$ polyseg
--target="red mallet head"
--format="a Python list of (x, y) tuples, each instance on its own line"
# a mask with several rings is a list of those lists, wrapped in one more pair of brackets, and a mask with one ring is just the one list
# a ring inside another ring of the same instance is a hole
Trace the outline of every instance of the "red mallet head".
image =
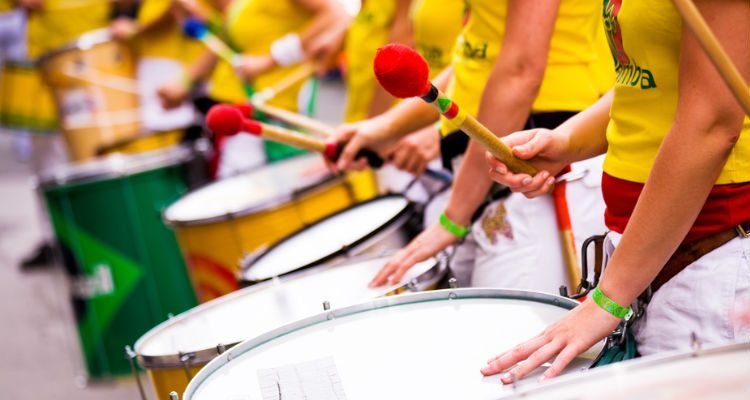
[(253, 117), (254, 109), (253, 105), (248, 102), (240, 102), (235, 104), (235, 107), (241, 112), (243, 116), (247, 118), (251, 118)]
[(236, 107), (224, 104), (220, 104), (212, 107), (207, 114), (206, 119), (206, 125), (209, 131), (218, 136), (229, 136), (234, 135), (243, 130), (244, 119), (241, 113)]
[(429, 68), (424, 58), (411, 48), (400, 44), (390, 44), (378, 49), (374, 62), (374, 73), (378, 81), (384, 89), (397, 98), (419, 97), (424, 96), (430, 91), (431, 85), (429, 78)]

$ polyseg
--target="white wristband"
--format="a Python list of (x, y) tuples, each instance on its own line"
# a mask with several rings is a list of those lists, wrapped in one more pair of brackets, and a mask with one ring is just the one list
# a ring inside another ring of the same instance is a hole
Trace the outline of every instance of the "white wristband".
[(278, 66), (287, 66), (299, 63), (304, 60), (304, 53), (299, 35), (291, 33), (293, 34), (288, 34), (273, 42), (270, 50), (271, 56)]

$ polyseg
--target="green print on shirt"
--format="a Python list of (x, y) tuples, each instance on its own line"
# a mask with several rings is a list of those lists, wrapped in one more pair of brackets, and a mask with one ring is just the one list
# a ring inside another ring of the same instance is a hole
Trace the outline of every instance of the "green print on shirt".
[(603, 14), (605, 31), (607, 35), (608, 42), (615, 64), (615, 69), (617, 76), (616, 83), (636, 87), (640, 86), (641, 89), (650, 89), (656, 87), (655, 79), (650, 70), (640, 67), (635, 60), (626, 53), (624, 45), (621, 28), (617, 18), (621, 9), (623, 0), (603, 0)]
[(485, 42), (477, 46), (472, 44), (463, 38), (462, 42), (463, 52), (465, 57), (471, 59), (487, 59), (487, 52), (488, 44), (489, 43)]

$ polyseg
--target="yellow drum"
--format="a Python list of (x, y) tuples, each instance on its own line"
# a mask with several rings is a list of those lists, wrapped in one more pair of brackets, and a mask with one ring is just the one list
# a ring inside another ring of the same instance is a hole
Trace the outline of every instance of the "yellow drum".
[(166, 148), (174, 146), (180, 143), (185, 132), (182, 130), (168, 130), (170, 131), (155, 132), (144, 134), (132, 139), (127, 139), (113, 144), (100, 147), (97, 151), (97, 155), (106, 155), (118, 153), (131, 154), (147, 152)]
[(264, 332), (303, 318), (312, 316), (323, 310), (323, 304), (334, 307), (341, 307), (399, 293), (426, 290), (435, 286), (447, 274), (447, 260), (432, 258), (416, 264), (398, 284), (374, 289), (367, 287), (367, 283), (372, 277), (388, 260), (389, 256), (354, 259), (345, 264), (334, 266), (321, 266), (283, 276), (277, 280), (260, 283), (194, 308), (158, 325), (142, 336), (135, 344), (135, 351), (130, 353), (147, 372), (157, 399), (168, 400), (170, 391), (182, 392), (190, 380), (204, 365), (241, 341), (255, 337)]
[(6, 62), (3, 66), (0, 78), (0, 124), (6, 128), (36, 132), (53, 132), (57, 130), (58, 125), (54, 103), (53, 99), (48, 87), (43, 83), (38, 67), (33, 63)]
[(305, 155), (265, 166), (258, 169), (216, 182), (185, 196), (167, 209), (164, 214), (164, 220), (174, 228), (200, 302), (204, 302), (238, 289), (238, 276), (240, 262), (244, 256), (268, 246), (299, 229), (347, 207), (355, 203), (355, 197), (348, 180), (332, 175), (318, 155)]
[(135, 62), (133, 52), (125, 43), (112, 40), (107, 30), (99, 30), (85, 34), (72, 43), (47, 53), (40, 58), (40, 63), (42, 74), (54, 93), (63, 133), (72, 159), (83, 160), (94, 157), (100, 147), (138, 136), (141, 131), (138, 90), (135, 78)]

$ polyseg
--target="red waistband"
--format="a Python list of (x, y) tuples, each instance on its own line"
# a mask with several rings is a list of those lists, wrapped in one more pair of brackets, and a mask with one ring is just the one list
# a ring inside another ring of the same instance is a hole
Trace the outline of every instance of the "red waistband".
[[(691, 242), (731, 228), (739, 224), (750, 221), (750, 183), (740, 183), (738, 184), (715, 185), (712, 189), (707, 200), (683, 242)], [(622, 233), (629, 220), (644, 184), (619, 179), (604, 173), (602, 177), (602, 193), (606, 205), (605, 222), (608, 228), (616, 232)]]

